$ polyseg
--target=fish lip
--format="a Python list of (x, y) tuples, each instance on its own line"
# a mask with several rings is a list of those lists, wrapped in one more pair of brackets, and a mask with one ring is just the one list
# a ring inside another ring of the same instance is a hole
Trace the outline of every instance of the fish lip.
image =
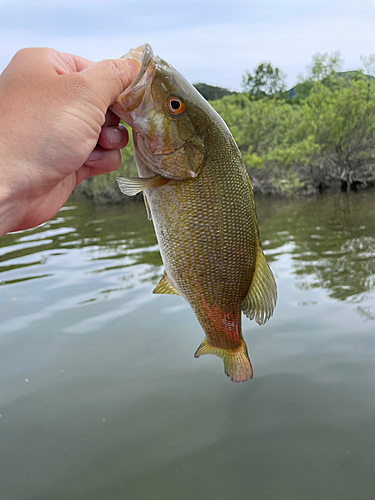
[[(133, 59), (141, 65), (138, 73), (133, 81), (122, 94), (121, 93), (111, 107), (112, 111), (132, 127), (135, 131), (139, 133), (137, 129), (134, 125), (134, 120), (132, 115), (135, 108), (131, 105), (133, 100), (143, 101), (144, 96), (155, 76), (156, 70), (160, 68), (169, 68), (172, 66), (158, 56), (154, 56), (153, 50), (147, 43), (135, 49), (132, 49), (121, 58), (128, 59)], [(178, 146), (167, 150), (155, 150), (151, 153), (156, 156), (166, 156), (180, 150), (190, 142), (192, 135)], [(169, 176), (165, 178), (172, 180), (181, 180), (179, 177)], [(198, 175), (191, 170), (189, 178), (194, 178)], [(149, 107), (153, 104), (149, 102)], [(126, 105), (128, 100), (128, 107)]]
[[(125, 104), (128, 97), (133, 93), (139, 92), (140, 96), (143, 96), (147, 88), (152, 81), (157, 69), (170, 67), (172, 66), (158, 56), (155, 56), (151, 47), (147, 42), (145, 44), (135, 49), (129, 49), (131, 50), (121, 58), (136, 60), (140, 65), (140, 69), (136, 77), (126, 90), (120, 95), (114, 104), (114, 111), (116, 114), (116, 103), (121, 99), (122, 103)], [(185, 140), (185, 141), (175, 148), (163, 151), (159, 150), (153, 151), (154, 156), (161, 156), (171, 154), (183, 148), (189, 141), (191, 137)], [(151, 69), (149, 64), (153, 62), (153, 66)], [(122, 110), (126, 111), (122, 105)]]
[[(133, 81), (121, 95), (124, 96), (132, 92), (138, 85), (141, 81), (147, 71), (149, 65), (153, 58), (155, 59), (151, 46), (147, 43), (144, 44), (136, 49), (132, 49), (126, 54), (121, 58), (128, 59), (132, 59), (137, 61), (140, 65), (140, 69), (137, 75)], [(142, 52), (139, 50), (142, 49)], [(145, 82), (141, 82), (144, 84)]]
[(151, 47), (147, 42), (135, 49), (130, 49), (128, 53), (121, 58), (134, 60), (140, 64), (139, 72), (131, 84), (126, 88), (124, 92), (119, 95), (114, 104), (116, 110), (116, 105), (120, 100), (123, 104), (122, 108), (126, 113), (126, 99), (130, 97), (132, 93), (138, 92), (140, 97), (143, 96), (147, 88), (154, 78), (157, 69), (170, 67), (172, 66), (158, 56), (155, 56)]
[(145, 93), (150, 84), (153, 80), (155, 75), (155, 58), (151, 46), (147, 43), (135, 49), (132, 49), (126, 54), (122, 58), (134, 60), (141, 65), (139, 71), (132, 83), (117, 97), (116, 101), (112, 104), (111, 108), (114, 113), (131, 125), (131, 113), (143, 99)]

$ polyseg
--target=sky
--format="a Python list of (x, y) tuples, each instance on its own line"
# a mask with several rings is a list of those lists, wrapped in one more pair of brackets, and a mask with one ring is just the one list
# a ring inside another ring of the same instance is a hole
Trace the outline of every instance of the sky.
[(288, 88), (296, 83), (298, 74), (304, 74), (313, 54), (339, 51), (344, 62), (343, 71), (361, 68), (360, 55), (368, 56), (375, 53), (375, 0), (192, 0), (0, 0), (0, 72), (5, 68), (16, 51), (25, 47), (45, 46), (76, 54), (94, 61), (121, 56), (131, 48), (149, 42), (153, 48), (154, 52), (170, 63), (193, 83), (201, 81), (239, 91), (244, 70), (253, 70), (262, 61), (270, 61), (286, 73)]

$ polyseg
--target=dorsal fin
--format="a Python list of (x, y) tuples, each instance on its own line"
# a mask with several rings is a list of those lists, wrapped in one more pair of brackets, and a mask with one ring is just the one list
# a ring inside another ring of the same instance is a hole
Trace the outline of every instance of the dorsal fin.
[(175, 288), (170, 281), (168, 276), (164, 270), (164, 274), (158, 284), (153, 291), (154, 294), (169, 294), (180, 295), (178, 291)]
[(272, 315), (276, 304), (277, 296), (277, 291), (275, 279), (271, 270), (269, 267), (261, 248), (259, 248), (257, 255), (255, 271), (250, 288), (245, 298), (241, 304), (241, 309), (248, 318), (253, 319), (260, 325), (265, 324)]

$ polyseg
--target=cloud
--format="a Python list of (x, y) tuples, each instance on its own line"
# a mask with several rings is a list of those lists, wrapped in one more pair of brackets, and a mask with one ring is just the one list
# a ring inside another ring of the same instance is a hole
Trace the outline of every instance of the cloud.
[(171, 63), (191, 81), (202, 81), (238, 89), (244, 69), (252, 69), (262, 60), (271, 61), (288, 74), (288, 85), (294, 85), (297, 73), (303, 72), (313, 53), (340, 50), (347, 69), (360, 67), (359, 55), (375, 52), (373, 29), (375, 18), (375, 11), (372, 1), (362, 0), (357, 2), (312, 0), (283, 2), (274, 0), (264, 2), (240, 0), (225, 1), (219, 0), (182, 2), (142, 0), (138, 2), (113, 0), (99, 1), (68, 0), (49, 3), (47, 9), (45, 2), (34, 0), (27, 2), (3, 0), (0, 4), (0, 29), (2, 34), (0, 42), (0, 71), (18, 49), (28, 46), (49, 46), (62, 51), (71, 52), (93, 60), (120, 56), (130, 48), (149, 41), (155, 52)]

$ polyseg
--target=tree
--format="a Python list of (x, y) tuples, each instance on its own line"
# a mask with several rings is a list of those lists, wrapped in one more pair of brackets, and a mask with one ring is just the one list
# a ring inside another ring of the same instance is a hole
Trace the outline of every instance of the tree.
[(365, 70), (367, 75), (370, 76), (374, 77), (375, 75), (375, 54), (371, 54), (367, 57), (362, 55), (361, 54), (360, 59)]
[(254, 188), (263, 192), (285, 194), (289, 194), (301, 188), (295, 166), (306, 158), (306, 140), (295, 137), (295, 132), (301, 120), (301, 111), (299, 106), (290, 105), (281, 99), (250, 99), (243, 95), (225, 97), (212, 103), (216, 110), (227, 123), (242, 154), (245, 165), (251, 174)]
[(308, 74), (306, 79), (314, 81), (324, 81), (328, 77), (333, 76), (341, 69), (343, 62), (340, 56), (340, 51), (335, 51), (329, 55), (326, 53), (323, 54), (317, 53), (312, 56), (312, 62), (308, 66)]
[(286, 87), (285, 82), (285, 75), (278, 67), (274, 67), (270, 62), (262, 62), (255, 68), (253, 73), (246, 70), (242, 78), (242, 85), (244, 92), (249, 94), (253, 98), (258, 99), (267, 96), (277, 96), (284, 92)]
[(289, 91), (289, 98), (298, 103), (307, 97), (316, 82), (321, 82), (326, 86), (332, 88), (337, 85), (344, 84), (344, 81), (339, 79), (337, 72), (341, 69), (343, 62), (340, 56), (340, 52), (337, 51), (330, 54), (326, 53), (322, 54), (318, 52), (312, 56), (312, 62), (307, 67), (307, 75), (303, 76), (302, 74), (298, 75), (299, 83), (294, 88)]
[(351, 81), (348, 85), (331, 90), (320, 82), (316, 82), (302, 107), (303, 119), (301, 123), (301, 134), (316, 146), (308, 161), (310, 168), (315, 171), (315, 175), (328, 182), (333, 179), (340, 180), (344, 189), (355, 189), (358, 184), (372, 184), (375, 180), (375, 82), (361, 73), (356, 80)]
[[(360, 71), (337, 73), (341, 63), (339, 53), (314, 55), (307, 81), (309, 88), (304, 97), (291, 103), (281, 99), (271, 99), (260, 84), (263, 80), (259, 77), (266, 72), (265, 65), (247, 81), (254, 86), (251, 90), (252, 100), (245, 94), (226, 97), (212, 104), (228, 124), (242, 153), (245, 164), (254, 180), (254, 187), (268, 193), (290, 194), (303, 188), (306, 193), (320, 191), (336, 182), (340, 183), (343, 190), (356, 189), (358, 185), (367, 186), (375, 185), (375, 78)], [(368, 73), (375, 72), (375, 57), (361, 58)]]

